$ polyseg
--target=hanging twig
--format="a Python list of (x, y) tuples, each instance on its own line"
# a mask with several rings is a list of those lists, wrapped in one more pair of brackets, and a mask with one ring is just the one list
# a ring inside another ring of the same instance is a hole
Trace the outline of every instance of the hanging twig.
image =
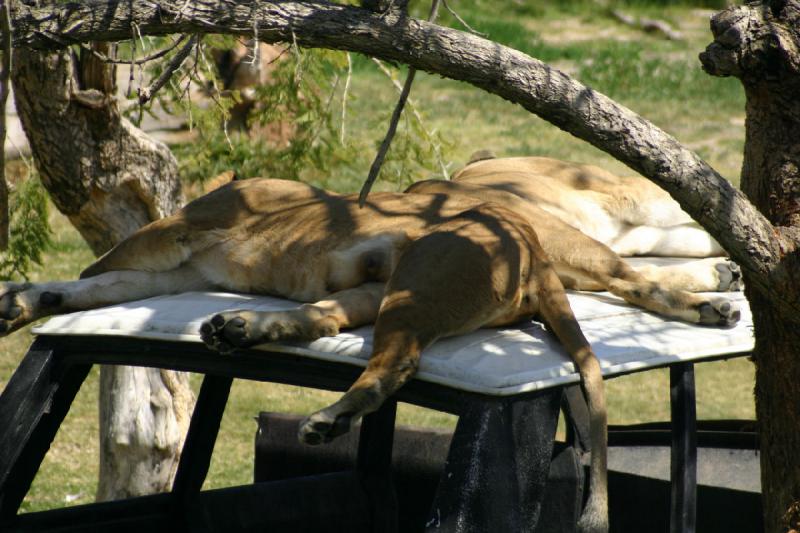
[(0, 250), (8, 249), (10, 220), (9, 213), (9, 191), (5, 176), (5, 143), (7, 131), (6, 114), (6, 105), (9, 92), (9, 81), (11, 69), (12, 40), (11, 31), (10, 0), (0, 0), (0, 31), (2, 35), (3, 55), (0, 70)]
[[(216, 76), (211, 74), (209, 78), (212, 85), (212, 90), (210, 93), (212, 100), (215, 104), (222, 112), (223, 116), (222, 125), (222, 130), (230, 151), (234, 148), (232, 141), (229, 134), (228, 125), (229, 112), (222, 103), (220, 99), (221, 92), (217, 84)], [(204, 52), (203, 54), (199, 45), (197, 49), (195, 64), (195, 76), (199, 79), (197, 67), (198, 63), (202, 61), (205, 67), (207, 73), (213, 73), (213, 68), (209, 63)]]
[[(428, 130), (423, 119), (415, 105), (413, 100), (409, 98), (406, 103), (413, 114), (417, 122), (424, 133), (426, 138), (430, 143), (435, 153), (436, 159), (439, 165), (444, 179), (449, 179), (449, 173), (441, 153), (441, 147), (435, 140), (435, 136), (436, 132)], [(375, 58), (372, 58), (379, 68), (387, 77), (397, 89), (398, 93), (402, 92), (403, 86), (397, 80), (389, 69), (385, 66), (383, 62)]]
[(129, 73), (128, 84), (126, 92), (126, 97), (131, 98), (132, 92), (136, 63), (135, 65), (136, 48), (136, 44), (135, 38), (131, 38), (131, 57), (129, 63)]
[(292, 41), (291, 48), (295, 55), (295, 64), (294, 73), (293, 77), (295, 85), (299, 87), (301, 81), (302, 75), (302, 71), (303, 57), (298, 46), (295, 33), (292, 30)]
[(255, 65), (256, 65), (258, 73), (260, 79), (261, 70), (260, 65), (260, 50), (259, 37), (257, 19), (254, 15), (253, 20), (253, 50), (251, 59), (249, 63)]
[(174, 73), (180, 68), (196, 45), (198, 41), (197, 35), (192, 35), (189, 40), (173, 57), (156, 80), (147, 88), (139, 90), (138, 99), (139, 105), (143, 105), (152, 99), (156, 92), (162, 88), (167, 83)]
[[(388, 130), (372, 164), (368, 175), (362, 187), (359, 197), (359, 206), (363, 208), (367, 197), (379, 173), (384, 160), (396, 131), (399, 120), (411, 89), (416, 72), (415, 67), (409, 67), (407, 76), (399, 98), (392, 115)], [(433, 0), (428, 20), (433, 23), (438, 13), (439, 0)]]
[(344, 145), (345, 143), (346, 115), (346, 104), (348, 96), (352, 74), (352, 62), (350, 53), (346, 53), (347, 63), (347, 75), (343, 91), (342, 100), (341, 120), (340, 139), (341, 144)]
[(131, 60), (122, 60), (109, 57), (82, 43), (77, 43), (82, 49), (91, 53), (101, 61), (105, 63), (116, 64), (130, 64), (139, 66), (154, 60), (159, 59), (166, 55), (182, 43), (187, 37), (187, 35), (182, 35), (171, 44), (169, 46), (143, 58)]
[[(333, 102), (336, 91), (340, 82), (340, 76), (338, 73), (331, 85), (331, 89), (328, 97), (323, 107), (325, 114), (329, 113)], [(310, 145), (313, 147), (323, 130), (323, 126), (321, 123), (315, 130), (310, 140)]]
[(392, 115), (388, 129), (374, 160), (370, 168), (368, 176), (362, 187), (359, 197), (359, 206), (363, 207), (367, 197), (379, 173), (384, 160), (396, 131), (397, 126), (411, 88), (416, 72), (415, 68), (409, 68), (408, 74), (399, 98)]
[(442, 0), (443, 5), (458, 22), (469, 32), (478, 36), (485, 37), (488, 35), (478, 31), (473, 28), (455, 11), (450, 7), (446, 0)]

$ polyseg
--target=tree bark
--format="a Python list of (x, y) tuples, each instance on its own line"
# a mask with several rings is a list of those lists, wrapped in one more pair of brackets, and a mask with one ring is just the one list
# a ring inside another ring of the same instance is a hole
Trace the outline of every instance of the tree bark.
[[(704, 68), (713, 75), (738, 77), (743, 84), (747, 100), (746, 139), (741, 181), (743, 191), (774, 225), (788, 232), (800, 232), (800, 79), (800, 0), (733, 7), (712, 18), (712, 30), (715, 40), (701, 56)], [(776, 307), (770, 296), (748, 285), (745, 273), (745, 283), (757, 333), (754, 359), (756, 366), (756, 407), (761, 442), (762, 490), (765, 509), (765, 532), (783, 532), (800, 521), (800, 463), (797, 458), (800, 447), (800, 332), (796, 316), (788, 315)], [(780, 266), (795, 279), (794, 292), (800, 292), (797, 251), (784, 255)]]
[(180, 205), (181, 195), (177, 175), (177, 163), (166, 146), (153, 140), (119, 114), (112, 90), (113, 78), (92, 71), (100, 61), (84, 60), (80, 80), (73, 73), (76, 63), (68, 52), (44, 54), (18, 49), (14, 56), (13, 81), (18, 112), (43, 182), (58, 209), (67, 216), (97, 255), (104, 253), (138, 227), (172, 212)]
[[(176, 162), (166, 146), (151, 139), (120, 116), (114, 96), (115, 86), (112, 68), (88, 54), (78, 62), (67, 50), (53, 53), (16, 49), (14, 56), (13, 81), (17, 108), (43, 183), (58, 209), (67, 216), (85, 239), (95, 254), (100, 255), (141, 226), (173, 211), (180, 205), (181, 195)], [(96, 498), (104, 500), (142, 495), (169, 489), (186, 430), (193, 399), (186, 373), (120, 366), (103, 366), (101, 370), (99, 403), (100, 419), (100, 476)], [(100, 44), (100, 51), (107, 52), (108, 45)]]
[(0, 191), (0, 251), (4, 251), (8, 248), (10, 235), (9, 191), (5, 176), (5, 143), (7, 134), (6, 113), (6, 106), (10, 85), (11, 56), (10, 45), (11, 41), (10, 20), (10, 8), (7, 0), (2, 0), (0, 4), (0, 37), (4, 49), (0, 63), (0, 114), (0, 153)]

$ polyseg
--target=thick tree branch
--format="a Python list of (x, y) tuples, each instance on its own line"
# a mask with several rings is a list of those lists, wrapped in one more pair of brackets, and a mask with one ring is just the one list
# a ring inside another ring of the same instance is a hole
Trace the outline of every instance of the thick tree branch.
[(783, 241), (770, 223), (748, 202), (747, 198), (694, 153), (683, 147), (678, 141), (633, 112), (557, 70), (522, 53), (475, 35), (417, 20), (395, 11), (379, 14), (357, 7), (311, 2), (252, 2), (247, 0), (150, 2), (146, 0), (90, 1), (36, 9), (19, 3), (14, 16), (14, 46), (55, 48), (71, 42), (94, 40), (123, 40), (131, 37), (131, 21), (135, 21), (142, 34), (199, 33), (230, 33), (250, 36), (256, 26), (261, 42), (295, 41), (302, 46), (347, 50), (407, 64), (415, 68), (467, 82), (516, 103), (557, 126), (607, 152), (667, 190), (670, 194), (728, 250), (732, 257), (751, 273), (750, 279), (767, 292), (769, 284), (780, 287), (780, 280), (767, 282), (783, 251), (794, 245)]

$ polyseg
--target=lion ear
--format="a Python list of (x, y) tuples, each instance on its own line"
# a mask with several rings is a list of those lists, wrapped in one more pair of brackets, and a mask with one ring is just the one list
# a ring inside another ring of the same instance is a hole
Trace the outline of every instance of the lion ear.
[(475, 163), (484, 160), (490, 159), (494, 159), (497, 157), (494, 152), (488, 149), (483, 149), (474, 152), (470, 157), (469, 161), (468, 161), (467, 165)]
[(242, 178), (239, 178), (234, 170), (227, 170), (214, 177), (203, 182), (202, 186), (204, 195), (232, 181), (240, 180)]

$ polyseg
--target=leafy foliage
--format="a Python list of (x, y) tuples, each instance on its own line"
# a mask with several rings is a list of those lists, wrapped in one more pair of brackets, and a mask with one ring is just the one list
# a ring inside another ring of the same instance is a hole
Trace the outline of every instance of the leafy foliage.
[[(348, 57), (345, 53), (326, 50), (303, 50), (288, 44), (278, 60), (269, 65), (269, 82), (254, 87), (248, 97), (253, 103), (246, 131), (229, 131), (225, 125), (233, 107), (245, 99), (240, 91), (223, 91), (209, 51), (236, 45), (230, 38), (206, 37), (206, 45), (196, 59), (160, 97), (159, 104), (171, 113), (185, 113), (199, 135), (199, 141), (175, 147), (183, 177), (194, 183), (233, 169), (239, 177), (263, 176), (308, 181), (341, 189), (355, 189), (364, 178), (387, 125), (393, 102), (385, 102), (369, 116), (358, 116), (351, 119), (370, 123), (369, 137), (345, 136), (345, 111), (355, 97), (344, 89), (348, 78)], [(433, 172), (440, 167), (442, 140), (440, 134), (427, 131), (418, 110), (408, 109), (382, 170), (381, 179), (400, 187)], [(204, 88), (211, 98), (191, 99), (188, 84)], [(375, 68), (374, 63), (359, 61), (361, 68)], [(380, 83), (388, 85), (393, 82), (385, 78)], [(158, 76), (160, 67), (153, 70), (152, 75)]]
[(45, 191), (38, 179), (30, 178), (25, 180), (21, 180), (11, 192), (10, 199), (10, 220), (9, 243), (8, 249), (0, 255), (0, 279), (23, 278), (27, 279), (27, 275), (32, 263), (41, 265), (43, 253), (51, 243), (51, 231), (47, 222), (48, 212), (47, 196)]
[[(191, 118), (200, 135), (200, 142), (178, 147), (175, 152), (181, 162), (183, 176), (192, 181), (200, 181), (232, 168), (242, 177), (266, 175), (288, 179), (299, 179), (301, 169), (308, 167), (324, 168), (335, 146), (332, 141), (335, 137), (330, 120), (331, 84), (333, 73), (341, 62), (341, 54), (323, 51), (299, 51), (286, 53), (281, 60), (274, 63), (270, 72), (270, 82), (253, 87), (254, 106), (250, 118), (250, 132), (226, 131), (225, 122), (233, 105), (242, 101), (242, 96), (237, 90), (220, 97), (212, 95), (213, 105), (192, 102), (186, 98), (177, 101)], [(204, 69), (197, 73), (203, 85), (217, 86), (216, 74), (210, 66), (210, 61), (206, 60)]]

